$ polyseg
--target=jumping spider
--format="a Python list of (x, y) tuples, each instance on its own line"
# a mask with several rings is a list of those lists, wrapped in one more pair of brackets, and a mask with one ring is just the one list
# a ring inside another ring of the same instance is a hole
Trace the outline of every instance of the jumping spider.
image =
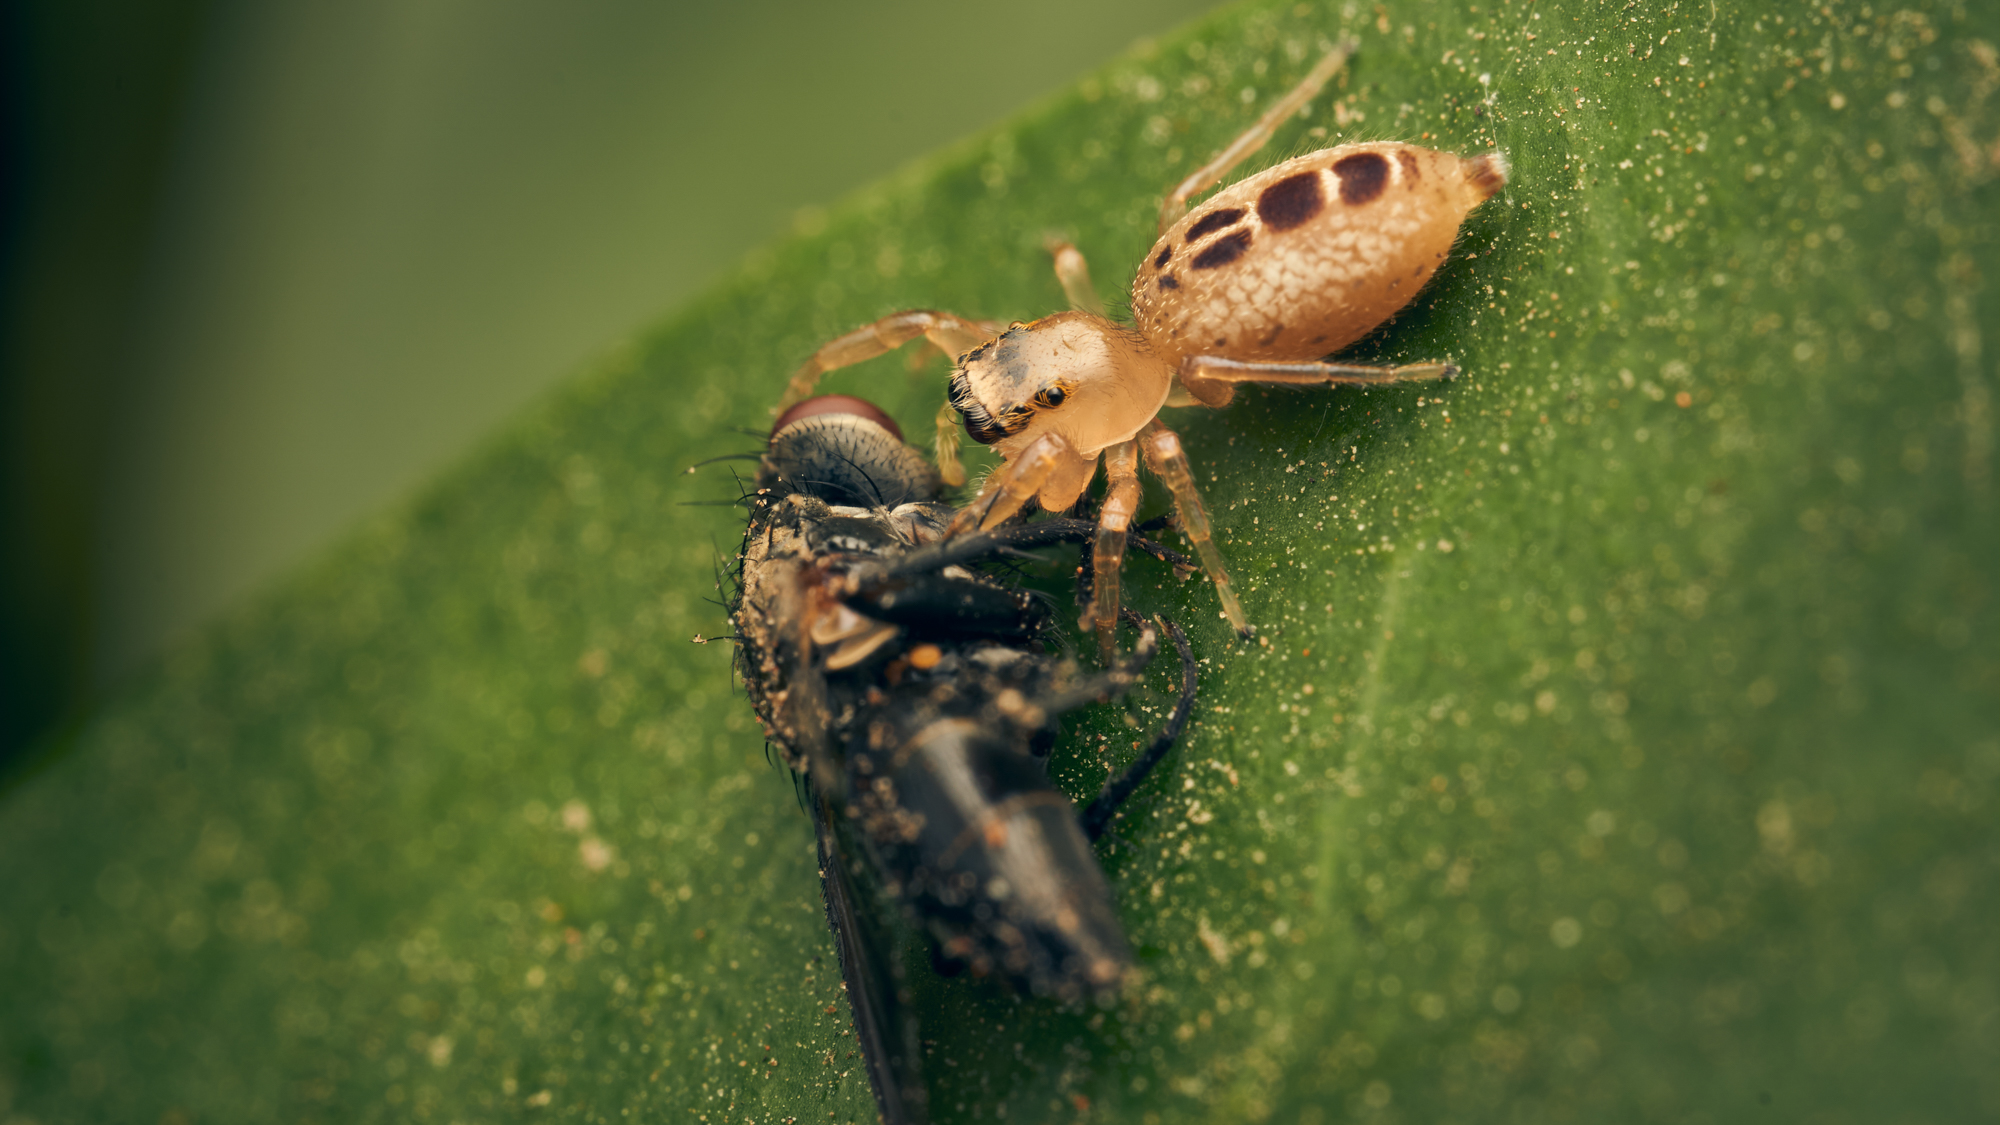
[(1294, 158), (1231, 185), (1188, 212), (1186, 200), (1216, 183), (1306, 103), (1342, 65), (1353, 47), (1339, 45), (1243, 134), (1174, 189), (1160, 207), (1160, 236), (1138, 270), (1131, 289), (1133, 327), (1106, 319), (1080, 252), (1066, 243), (1052, 244), (1056, 271), (1073, 309), (1001, 330), (950, 313), (927, 310), (898, 312), (825, 344), (794, 374), (777, 408), (780, 413), (808, 397), (823, 373), (882, 354), (921, 335), (955, 359), (947, 404), (939, 413), (937, 461), (946, 483), (961, 484), (954, 411), (974, 441), (993, 446), (1005, 460), (945, 530), (948, 537), (994, 527), (1017, 514), (1031, 497), (1050, 513), (1072, 508), (1087, 487), (1101, 455), (1108, 477), (1093, 556), (1094, 596), (1086, 618), (1108, 660), (1118, 616), (1119, 569), (1139, 495), (1140, 456), (1172, 492), (1182, 528), (1216, 586), (1223, 613), (1242, 636), (1252, 631), (1229, 579), (1180, 439), (1156, 417), (1164, 405), (1226, 406), (1238, 384), (1371, 385), (1450, 378), (1457, 370), (1444, 362), (1366, 368), (1322, 360), (1370, 332), (1409, 302), (1446, 259), (1465, 215), (1505, 186), (1509, 166), (1500, 152), (1467, 158), (1396, 142), (1345, 144)]

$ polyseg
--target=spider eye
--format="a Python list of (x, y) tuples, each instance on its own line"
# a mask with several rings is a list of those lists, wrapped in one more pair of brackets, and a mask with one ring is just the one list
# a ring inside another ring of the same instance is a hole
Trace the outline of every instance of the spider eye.
[(1066, 399), (1066, 391), (1060, 386), (1055, 386), (1043, 391), (1038, 397), (1043, 405), (1049, 407), (1059, 407)]

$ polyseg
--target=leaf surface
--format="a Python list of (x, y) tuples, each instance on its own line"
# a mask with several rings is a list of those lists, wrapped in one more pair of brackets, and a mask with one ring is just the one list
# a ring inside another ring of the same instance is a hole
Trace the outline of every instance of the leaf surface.
[[(1131, 600), (1189, 623), (1206, 674), (1196, 722), (1166, 771), (1135, 798), (1106, 859), (1149, 984), (1116, 1010), (1064, 1011), (977, 981), (929, 981), (921, 990), (940, 1120), (1391, 1120), (1961, 1120), (2000, 1113), (2000, 952), (1993, 382), (1996, 90), (1993, 10), (1551, 4), (1346, 10), (1248, 5), (1114, 63), (1079, 88), (853, 198), (547, 402), (429, 490), (206, 634), (11, 784), (0, 807), (0, 1115), (62, 1120), (868, 1120), (873, 1113), (819, 902), (810, 828), (729, 676), (718, 590), (740, 527), (729, 476), (692, 460), (752, 448), (787, 372), (821, 340), (905, 306), (1026, 320), (1063, 304), (1040, 243), (1051, 230), (1074, 238), (1111, 294), (1150, 243), (1155, 200), (1344, 33), (1362, 38), (1349, 70), (1253, 164), (1345, 139), (1399, 138), (1455, 151), (1505, 150), (1515, 179), (1470, 219), (1455, 259), (1409, 311), (1348, 354), (1366, 362), (1453, 358), (1467, 374), (1446, 388), (1243, 393), (1228, 411), (1175, 413), (1261, 641), (1233, 642), (1207, 585), (1128, 563)], [(1080, 794), (1160, 715), (1157, 699), (1078, 722), (1056, 765)], [(886, 404), (917, 435), (942, 395), (942, 368), (886, 357), (828, 381)]]

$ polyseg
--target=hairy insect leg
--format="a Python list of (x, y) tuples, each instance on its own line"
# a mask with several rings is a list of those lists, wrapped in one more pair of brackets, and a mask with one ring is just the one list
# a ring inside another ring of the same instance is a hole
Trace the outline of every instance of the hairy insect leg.
[(957, 512), (945, 532), (946, 538), (973, 531), (990, 529), (1015, 515), (1074, 454), (1072, 447), (1058, 433), (1048, 433), (1037, 439), (1015, 458), (1005, 462), (989, 476), (975, 499)]
[(1099, 316), (1105, 315), (1104, 305), (1090, 278), (1087, 262), (1081, 251), (1068, 241), (1051, 237), (1043, 244), (1053, 258), (1054, 269), (1071, 308)]
[(1240, 636), (1249, 637), (1253, 632), (1230, 582), (1220, 551), (1213, 542), (1213, 533), (1188, 460), (1177, 436), (1156, 418), (1141, 433), (1140, 439), (1148, 466), (1168, 487), (1174, 498), (1182, 528), (1215, 585), (1223, 612)]
[(1126, 691), (1134, 684), (1158, 651), (1159, 635), (1155, 625), (1127, 610), (1125, 615), (1139, 627), (1140, 634), (1130, 655), (1120, 660), (1115, 660), (1107, 670), (1085, 677), (1050, 695), (1033, 700), (1032, 706), (1045, 715), (1057, 715), (1087, 704), (1107, 700)]
[(1179, 183), (1161, 204), (1158, 229), (1162, 234), (1184, 213), (1189, 199), (1218, 182), (1236, 165), (1265, 144), (1284, 120), (1297, 111), (1341, 68), (1357, 46), (1350, 38), (1336, 46), (1322, 58), (1300, 83), (1276, 102), (1255, 122), (1212, 159)]
[[(958, 536), (948, 541), (933, 542), (897, 556), (889, 563), (850, 569), (846, 588), (851, 592), (867, 589), (869, 584), (903, 576), (920, 575), (985, 558), (1015, 556), (1025, 550), (1057, 543), (1088, 543), (1094, 540), (1097, 525), (1083, 520), (1059, 518), (1028, 524), (1021, 524)], [(1145, 537), (1128, 535), (1128, 543), (1173, 567), (1182, 579), (1200, 570), (1198, 563)]]
[(1099, 514), (1093, 557), (1093, 603), (1090, 618), (1081, 624), (1086, 628), (1095, 628), (1101, 657), (1107, 664), (1112, 659), (1120, 598), (1120, 574), (1129, 526), (1140, 501), (1137, 441), (1132, 439), (1104, 450), (1107, 485), (1105, 499)]
[(1155, 621), (1166, 631), (1180, 658), (1182, 667), (1182, 689), (1173, 713), (1142, 754), (1126, 769), (1109, 779), (1098, 797), (1080, 812), (1080, 822), (1087, 836), (1094, 841), (1103, 835), (1118, 810), (1178, 741), (1194, 706), (1198, 681), (1198, 665), (1184, 633), (1171, 619), (1156, 617)]
[(811, 396), (822, 374), (882, 355), (922, 335), (951, 357), (962, 354), (991, 337), (982, 324), (950, 313), (928, 310), (901, 311), (845, 334), (821, 346), (793, 375), (773, 412), (778, 415)]
[(1373, 386), (1450, 379), (1459, 372), (1454, 365), (1438, 363), (1411, 364), (1392, 367), (1360, 366), (1324, 362), (1282, 362), (1242, 360), (1210, 355), (1192, 355), (1183, 360), (1178, 375), (1180, 385), (1205, 406), (1218, 407), (1229, 404), (1238, 384), (1257, 384), (1303, 386)]

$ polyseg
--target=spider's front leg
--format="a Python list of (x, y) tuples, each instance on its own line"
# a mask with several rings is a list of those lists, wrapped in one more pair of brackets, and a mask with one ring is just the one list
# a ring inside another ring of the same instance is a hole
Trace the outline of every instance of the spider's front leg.
[(1177, 435), (1156, 418), (1141, 433), (1139, 439), (1147, 464), (1173, 494), (1182, 528), (1216, 587), (1223, 613), (1240, 635), (1248, 639), (1254, 633), (1229, 580), (1220, 552), (1214, 543), (1211, 527), (1190, 466)]
[[(947, 355), (955, 358), (994, 336), (993, 325), (934, 310), (910, 310), (896, 313), (845, 334), (821, 346), (793, 375), (773, 412), (778, 416), (812, 395), (820, 379), (825, 373), (885, 354), (921, 336)], [(957, 426), (942, 424), (950, 415), (941, 410), (937, 449), (940, 474), (946, 483), (954, 486), (964, 484), (965, 474), (957, 459)]]
[(1136, 439), (1117, 444), (1104, 451), (1107, 484), (1105, 498), (1101, 508), (1093, 554), (1093, 611), (1079, 624), (1083, 629), (1094, 629), (1098, 639), (1101, 657), (1108, 665), (1113, 655), (1120, 600), (1120, 575), (1129, 526), (1139, 504), (1141, 492), (1138, 476), (1138, 449)]
[[(956, 513), (944, 533), (945, 538), (998, 526), (1018, 513), (1032, 497), (1042, 496), (1044, 507), (1059, 511), (1074, 502), (1088, 482), (1096, 457), (1084, 458), (1059, 433), (1049, 432), (1040, 436), (990, 474), (976, 497)], [(1050, 503), (1059, 494), (1066, 496), (1060, 503)]]

